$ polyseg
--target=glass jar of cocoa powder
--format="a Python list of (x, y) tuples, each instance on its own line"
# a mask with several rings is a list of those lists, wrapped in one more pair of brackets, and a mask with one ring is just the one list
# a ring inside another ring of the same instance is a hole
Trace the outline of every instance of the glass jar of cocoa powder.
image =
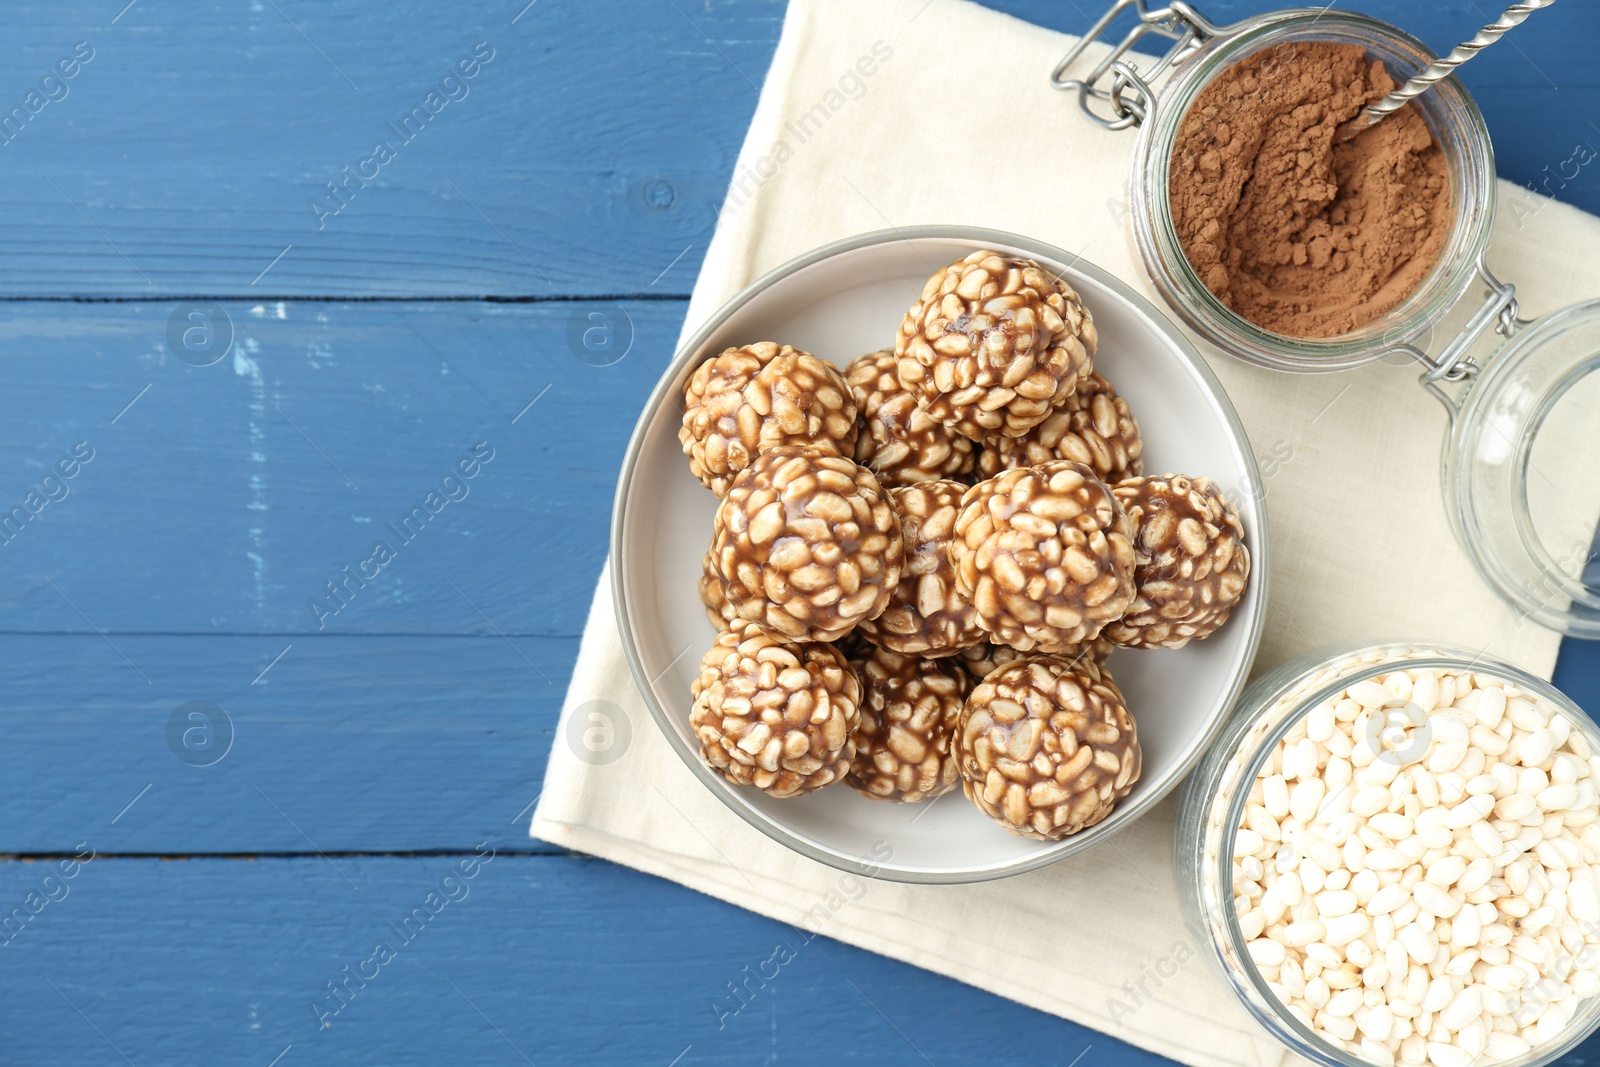
[(1264, 675), (1247, 688), (1224, 731), (1184, 786), (1175, 824), (1176, 872), (1185, 920), (1215, 968), (1257, 1021), (1299, 1055), (1327, 1067), (1393, 1063), (1470, 1067), (1535, 1067), (1561, 1058), (1600, 1025), (1600, 729), (1552, 685), (1496, 660), (1455, 647), (1393, 642), (1312, 653)]
[[(1442, 462), (1444, 502), (1459, 540), (1486, 581), (1522, 616), (1569, 635), (1600, 639), (1600, 544), (1592, 524), (1600, 505), (1600, 301), (1586, 302), (1533, 322), (1518, 318), (1514, 285), (1498, 280), (1483, 264), (1496, 213), (1495, 157), (1482, 115), (1466, 88), (1450, 76), (1351, 143), (1354, 156), (1329, 155), (1328, 120), (1301, 145), (1281, 142), (1284, 122), (1272, 128), (1253, 160), (1228, 159), (1229, 129), (1313, 109), (1307, 127), (1324, 118), (1322, 99), (1274, 93), (1285, 84), (1341, 84), (1340, 64), (1364, 80), (1368, 103), (1436, 58), (1423, 43), (1379, 19), (1330, 9), (1281, 11), (1218, 27), (1184, 3), (1153, 11), (1143, 0), (1119, 0), (1058, 67), (1052, 81), (1077, 93), (1086, 113), (1110, 128), (1139, 127), (1131, 166), (1129, 226), (1153, 285), (1181, 320), (1220, 351), (1260, 367), (1297, 372), (1345, 371), (1381, 360), (1416, 360), (1423, 383), (1450, 412)], [(1124, 10), (1140, 16), (1133, 30), (1082, 79), (1064, 76)], [(1177, 41), (1159, 62), (1128, 51), (1151, 34)], [(1378, 175), (1372, 188), (1349, 199), (1332, 185), (1364, 170)], [(1218, 237), (1216, 208), (1202, 199), (1219, 188), (1232, 196)], [(1328, 186), (1323, 219), (1295, 215), (1319, 196), (1318, 182)], [(1473, 309), (1454, 336), (1437, 329), (1456, 308)], [(1391, 186), (1413, 180), (1432, 184), (1394, 196)], [(1331, 259), (1337, 271), (1316, 272)]]
[(1478, 274), (1494, 221), (1495, 177), (1492, 145), (1478, 106), (1456, 80), (1447, 80), (1414, 102), (1440, 151), (1450, 180), (1448, 218), (1432, 265), (1404, 298), (1366, 324), (1331, 336), (1292, 336), (1261, 327), (1223, 303), (1194, 268), (1180, 240), (1173, 209), (1175, 177), (1172, 162), (1183, 122), (1197, 98), (1218, 77), (1259, 52), (1270, 62), (1283, 62), (1279, 55), (1301, 44), (1357, 45), (1401, 81), (1435, 58), (1425, 45), (1382, 22), (1358, 14), (1327, 12), (1278, 12), (1252, 21), (1245, 29), (1216, 38), (1179, 68), (1164, 88), (1149, 118), (1141, 126), (1131, 171), (1130, 216), (1138, 249), (1154, 284), (1181, 319), (1205, 339), (1240, 359), (1274, 369), (1327, 371), (1347, 369), (1380, 359), (1395, 346), (1422, 338), (1467, 294)]

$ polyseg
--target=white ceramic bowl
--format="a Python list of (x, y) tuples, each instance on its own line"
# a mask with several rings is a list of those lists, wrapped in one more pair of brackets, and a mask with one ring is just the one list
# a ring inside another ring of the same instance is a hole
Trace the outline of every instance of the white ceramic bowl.
[[(619, 481), (612, 526), (613, 591), (622, 641), (635, 681), (668, 740), (701, 781), (747, 822), (806, 856), (851, 872), (907, 882), (958, 883), (1002, 877), (1041, 867), (1087, 847), (1130, 824), (1179, 783), (1220, 729), (1250, 670), (1266, 610), (1266, 524), (1253, 455), (1232, 405), (1191, 345), (1154, 307), (1106, 273), (1059, 249), (1014, 235), (966, 227), (925, 227), (860, 235), (813, 251), (767, 274), (730, 300), (682, 348), (650, 398), (633, 434)], [(715, 638), (695, 591), (717, 501), (691, 474), (677, 438), (683, 385), (694, 366), (730, 345), (768, 340), (790, 344), (843, 366), (857, 356), (892, 344), (898, 324), (933, 272), (979, 247), (1026, 256), (1059, 273), (1076, 288), (1097, 324), (1100, 339), (1095, 364), (1127, 399), (1144, 433), (1146, 471), (1208, 475), (1238, 504), (1253, 561), (1250, 588), (1232, 618), (1215, 636), (1180, 650), (1116, 651), (1109, 665), (1137, 723), (1144, 759), (1141, 780), (1105, 821), (1059, 843), (1016, 838), (978, 812), (957, 790), (924, 804), (908, 805), (869, 800), (842, 783), (808, 796), (781, 800), (727, 782), (704, 766), (689, 725), (690, 689), (701, 655)]]

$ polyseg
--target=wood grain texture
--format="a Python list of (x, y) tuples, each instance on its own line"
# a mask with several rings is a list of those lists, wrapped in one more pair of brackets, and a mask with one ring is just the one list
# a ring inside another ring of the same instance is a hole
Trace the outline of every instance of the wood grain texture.
[[(323, 6), (296, 0), (202, 5), (142, 0), (111, 26), (118, 4), (48, 5), (20, 13), (0, 50), (9, 109), (79, 40), (89, 41), (95, 57), (6, 145), (0, 200), (7, 221), (0, 294), (159, 294), (563, 295), (688, 291), (782, 18), (782, 2), (720, 4), (689, 17), (667, 4), (626, 4), (629, 32), (648, 50), (616, 47), (617, 6), (543, 0), (512, 23), (526, 2)], [(483, 41), (494, 57), (407, 140), (386, 125), (422, 106), (453, 66)], [(346, 204), (330, 219), (310, 208), (314, 198), (333, 208), (325, 183), (339, 184)], [(392, 162), (362, 168), (380, 140), (391, 145)], [(651, 77), (640, 78), (640, 64), (654, 55)], [(687, 248), (672, 275), (652, 283)], [(347, 165), (359, 178), (345, 189)]]
[[(95, 57), (1, 147), (0, 210), (9, 223), (0, 235), (0, 295), (219, 295), (562, 296), (689, 291), (783, 18), (784, 0), (578, 3), (574, 0), (500, 0), (439, 6), (404, 0), (377, 9), (286, 0), (245, 5), (142, 0), (111, 24), (120, 4), (83, 1), (11, 12), (0, 61), (9, 72), (0, 111), (16, 107), (77, 41), (88, 41)], [(1586, 4), (1565, 4), (1540, 13), (1507, 44), (1467, 66), (1464, 79), (1484, 103), (1504, 174), (1520, 183), (1538, 181), (1582, 140), (1599, 146), (1600, 82), (1576, 43), (1595, 31), (1595, 14)], [(1425, 3), (1368, 5), (1443, 51), (1485, 19), (1474, 0), (1431, 0)], [(385, 125), (422, 105), (449, 68), (483, 41), (494, 58), (406, 142)], [(997, 7), (1066, 32), (1082, 30), (1099, 5), (1006, 0)], [(1584, 172), (1558, 190), (1563, 199), (1600, 210), (1600, 181)], [(1273, 8), (1268, 0), (1221, 0), (1204, 8), (1219, 23)], [(345, 166), (360, 174), (378, 141), (389, 142), (396, 158), (343, 189)], [(347, 201), (331, 219), (310, 208), (331, 181)], [(923, 5), (906, 0), (898, 5), (909, 20)]]
[[(373, 852), (466, 849), (483, 840), (501, 849), (549, 851), (527, 837), (527, 820), (538, 791), (577, 644), (576, 638), (489, 635), (456, 637), (107, 635), (10, 635), (0, 644), (9, 670), (0, 686), (8, 752), (25, 758), (0, 781), (0, 809), (8, 816), (0, 848), (9, 853), (69, 852), (77, 841), (114, 831), (98, 848), (139, 854)], [(179, 708), (200, 700), (221, 709), (193, 722)], [(174, 741), (170, 724), (175, 715), (197, 733)]]
[[(95, 633), (485, 633), (578, 635), (605, 551), (611, 497), (627, 438), (647, 393), (669, 359), (683, 307), (678, 301), (621, 303), (284, 303), (212, 305), (213, 349), (189, 358), (210, 359), (232, 325), (233, 351), (211, 366), (195, 367), (173, 355), (167, 325), (198, 304), (7, 304), (0, 308), (0, 456), (0, 512), (10, 513), (77, 442), (89, 442), (95, 456), (29, 521), (1, 528), (0, 631)], [(494, 455), (442, 510), (406, 544), (393, 531), (480, 441)], [(330, 618), (307, 608), (313, 598), (328, 601), (327, 582), (344, 586), (343, 567), (358, 568), (378, 539), (390, 543), (398, 556)], [(584, 362), (582, 338), (596, 315), (612, 322), (614, 345), (631, 332), (631, 351), (608, 367)]]
[[(100, 858), (87, 863), (0, 951), (7, 1010), (0, 1018), (5, 1062), (192, 1066), (197, 1063), (294, 1064), (678, 1064), (827, 1063), (956, 1065), (1024, 1062), (1065, 1066), (1092, 1045), (1083, 1062), (1139, 1067), (1166, 1062), (1110, 1038), (935, 976), (700, 897), (685, 888), (580, 857), (520, 857), (500, 854), (462, 880), (455, 857), (155, 861)], [(0, 901), (19, 904), (48, 871), (37, 863), (0, 866)], [(347, 966), (370, 976), (333, 1015), (327, 982), (343, 983)], [(425, 923), (413, 919), (409, 944), (393, 931), (432, 891), (447, 901)], [(395, 949), (389, 963), (363, 966), (380, 940)], [(759, 973), (781, 943), (794, 955), (786, 962)]]

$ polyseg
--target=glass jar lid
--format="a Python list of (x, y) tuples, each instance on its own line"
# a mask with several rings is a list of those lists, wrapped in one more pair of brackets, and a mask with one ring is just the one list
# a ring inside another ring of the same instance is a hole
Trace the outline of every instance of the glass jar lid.
[(1523, 617), (1572, 636), (1600, 639), (1600, 347), (1600, 299), (1575, 305), (1519, 328), (1476, 377), (1458, 402), (1444, 456), (1444, 494), (1459, 540), (1492, 586)]

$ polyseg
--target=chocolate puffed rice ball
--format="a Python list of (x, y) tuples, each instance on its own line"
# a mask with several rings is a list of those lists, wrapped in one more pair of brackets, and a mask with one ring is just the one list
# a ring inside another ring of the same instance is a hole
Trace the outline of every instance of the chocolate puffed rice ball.
[(894, 351), (887, 349), (859, 357), (846, 368), (845, 375), (856, 401), (862, 427), (855, 446), (855, 461), (873, 470), (885, 487), (909, 485), (946, 478), (965, 479), (974, 469), (974, 443), (935, 420), (917, 406), (917, 398), (900, 383)]
[(1064, 458), (1090, 467), (1101, 480), (1111, 483), (1142, 474), (1142, 437), (1127, 402), (1102, 375), (1097, 372), (1080, 377), (1077, 389), (1065, 404), (1028, 432), (1018, 437), (992, 436), (984, 439), (976, 467), (981, 478), (989, 478), (1003, 471)]
[(1072, 667), (1058, 657), (1030, 657), (997, 670), (970, 692), (958, 723), (954, 750), (966, 795), (982, 811), (1013, 833), (1030, 838), (1060, 840), (1103, 820), (1132, 788), (1140, 775), (1142, 756), (1134, 722), (1121, 695), (1104, 669), (1086, 660)]
[[(981, 682), (993, 671), (1022, 659), (1041, 655), (1036, 652), (1023, 652), (1002, 644), (996, 644), (986, 640), (977, 645), (961, 650), (958, 661), (975, 682)], [(1082, 644), (1073, 645), (1051, 655), (1055, 658), (1073, 664), (1086, 660), (1102, 666), (1116, 648), (1104, 635)]]
[(901, 576), (903, 549), (900, 523), (873, 473), (840, 455), (806, 448), (781, 447), (765, 452), (737, 475), (715, 514), (711, 547), (714, 574), (723, 584), (728, 603), (735, 615), (791, 640), (834, 641), (884, 610)]
[(1109, 488), (1085, 466), (1067, 460), (1008, 471), (972, 486), (964, 496), (949, 549), (959, 589), (977, 611), (979, 622), (995, 641), (1023, 651), (1059, 652), (1097, 637), (1104, 626), (1120, 617), (1134, 598), (1133, 525)]
[(695, 476), (718, 496), (725, 495), (734, 476), (763, 451), (780, 446), (810, 446), (852, 457), (857, 439), (857, 407), (848, 384), (835, 366), (806, 352), (769, 342), (729, 348), (696, 368), (685, 387), (685, 408), (678, 437)]
[(855, 754), (847, 780), (852, 787), (871, 798), (914, 803), (943, 794), (956, 783), (958, 776), (950, 745), (970, 684), (964, 673), (952, 664), (870, 648), (864, 657), (850, 660), (863, 686), (859, 723), (854, 734)]
[(935, 273), (901, 322), (895, 348), (899, 379), (929, 416), (974, 441), (991, 435), (1018, 436), (1035, 427), (1074, 393), (1080, 375), (1090, 372), (1098, 338), (1092, 320), (1072, 287), (1037, 264), (982, 249)]
[(725, 586), (715, 567), (715, 557), (709, 549), (702, 562), (702, 573), (697, 586), (700, 599), (706, 610), (708, 619), (714, 628), (721, 630), (727, 627), (729, 621), (737, 617), (728, 603)]
[(788, 644), (742, 621), (722, 633), (701, 661), (699, 674), (692, 686), (691, 727), (701, 746), (702, 759), (734, 784), (753, 786), (782, 799), (814, 791), (841, 779), (848, 771), (856, 750), (853, 735), (859, 722), (860, 681), (838, 650), (826, 644)]
[(1241, 519), (1210, 479), (1170, 475), (1135, 478), (1120, 482), (1111, 489), (1134, 523), (1137, 564), (1135, 572), (1136, 597), (1121, 619), (1107, 626), (1104, 635), (1118, 645), (1145, 649), (1182, 647), (1191, 639), (1204, 639), (1225, 623), (1247, 588), (1250, 566)]
[(900, 653), (936, 658), (952, 655), (973, 644), (987, 639), (973, 607), (960, 595), (948, 550), (961, 500), (968, 486), (943, 479), (888, 490), (891, 503), (900, 521), (905, 552), (901, 577), (881, 614), (860, 624), (856, 633), (878, 647)]

